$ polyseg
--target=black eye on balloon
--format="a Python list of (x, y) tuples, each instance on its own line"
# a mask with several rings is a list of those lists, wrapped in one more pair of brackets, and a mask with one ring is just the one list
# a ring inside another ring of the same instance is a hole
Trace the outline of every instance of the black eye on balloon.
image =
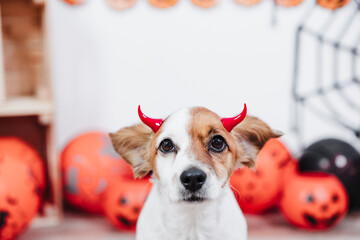
[(219, 153), (223, 151), (224, 151), (227, 146), (227, 145), (223, 137), (219, 135), (215, 135), (211, 140), (209, 146), (209, 150), (213, 151), (214, 152)]
[(122, 197), (119, 201), (119, 202), (121, 205), (125, 205), (127, 202), (125, 197)]
[(338, 202), (339, 198), (340, 197), (336, 194), (335, 193), (332, 197), (332, 201), (335, 203), (336, 202)]
[(175, 147), (173, 143), (170, 139), (164, 139), (160, 144), (159, 149), (161, 152), (166, 153), (173, 152), (175, 149)]
[(312, 195), (308, 195), (306, 198), (306, 202), (309, 203), (313, 203), (315, 200), (313, 196)]

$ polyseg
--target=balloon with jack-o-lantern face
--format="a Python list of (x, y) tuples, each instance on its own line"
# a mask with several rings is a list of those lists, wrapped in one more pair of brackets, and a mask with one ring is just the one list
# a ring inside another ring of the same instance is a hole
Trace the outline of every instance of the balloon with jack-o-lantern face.
[(90, 132), (80, 135), (71, 141), (62, 152), (60, 165), (62, 174), (62, 179), (64, 190), (64, 198), (73, 206), (91, 213), (102, 213), (100, 198), (112, 181), (117, 181), (119, 177), (133, 179), (132, 169), (114, 150), (108, 135), (100, 132)]
[(279, 205), (282, 213), (289, 222), (298, 227), (306, 229), (318, 230), (322, 230), (333, 227), (343, 219), (347, 212), (348, 206), (348, 199), (346, 191), (342, 184), (335, 176), (324, 173), (308, 173), (300, 174), (295, 172), (286, 179), (286, 184)]
[(150, 191), (152, 186), (151, 182), (147, 179), (134, 180), (124, 179), (121, 180), (113, 183), (107, 190), (104, 194), (102, 204), (104, 211), (105, 215), (110, 222), (116, 227), (121, 230), (128, 231), (136, 231), (136, 224), (140, 213)]
[(360, 209), (360, 192), (357, 187), (360, 185), (360, 154), (351, 144), (339, 139), (327, 138), (329, 139), (323, 139), (312, 144), (305, 149), (298, 162), (298, 168), (300, 172), (326, 172), (335, 175), (344, 185), (349, 197), (349, 211)]
[(7, 157), (24, 163), (30, 168), (39, 189), (42, 194), (45, 190), (46, 184), (45, 165), (43, 161), (36, 150), (27, 143), (19, 138), (15, 137), (0, 137), (0, 152), (6, 155)]
[(291, 159), (290, 154), (284, 145), (277, 139), (270, 139), (265, 145), (259, 153), (255, 171), (246, 167), (235, 171), (230, 180), (230, 183), (233, 188), (237, 200), (242, 210), (247, 213), (260, 213), (276, 205), (278, 201), (282, 188), (282, 174), (286, 166)]
[(35, 216), (40, 206), (40, 191), (30, 167), (23, 162), (6, 155), (6, 152), (0, 152), (0, 240), (12, 240), (23, 231)]

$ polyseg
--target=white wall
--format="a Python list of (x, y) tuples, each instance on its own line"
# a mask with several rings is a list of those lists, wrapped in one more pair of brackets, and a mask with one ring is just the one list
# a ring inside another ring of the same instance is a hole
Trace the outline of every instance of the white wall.
[[(139, 0), (134, 7), (126, 11), (119, 11), (111, 9), (104, 0), (89, 0), (86, 4), (74, 7), (66, 4), (59, 0), (50, 1), (53, 63), (53, 74), (57, 112), (57, 134), (59, 150), (75, 135), (86, 130), (99, 129), (106, 131), (114, 131), (122, 127), (139, 121), (137, 114), (137, 105), (141, 104), (144, 112), (151, 117), (164, 117), (180, 107), (184, 106), (203, 105), (223, 116), (231, 116), (240, 112), (245, 101), (248, 105), (249, 113), (260, 117), (273, 127), (287, 133), (289, 139), (293, 138), (290, 133), (291, 87), (295, 30), (300, 18), (312, 4), (311, 0), (296, 8), (285, 9), (279, 8), (277, 12), (277, 26), (271, 26), (272, 10), (272, 1), (266, 1), (254, 7), (243, 7), (236, 4), (231, 0), (224, 0), (216, 7), (206, 10), (196, 7), (188, 0), (182, 0), (173, 8), (162, 10), (152, 7), (144, 0)], [(309, 140), (316, 139), (325, 134), (341, 134), (353, 139), (346, 131), (319, 123), (316, 134), (310, 134)]]

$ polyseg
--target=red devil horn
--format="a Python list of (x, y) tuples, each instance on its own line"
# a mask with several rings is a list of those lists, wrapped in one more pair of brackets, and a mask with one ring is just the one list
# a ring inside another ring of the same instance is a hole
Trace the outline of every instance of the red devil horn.
[(228, 132), (231, 132), (233, 128), (241, 122), (245, 117), (247, 113), (247, 108), (246, 104), (244, 104), (244, 108), (242, 112), (238, 115), (232, 118), (222, 118), (221, 120), (223, 124), (223, 125)]
[(143, 114), (141, 110), (140, 105), (138, 107), (138, 114), (142, 122), (151, 128), (155, 134), (159, 129), (160, 127), (163, 122), (163, 120), (161, 119), (153, 119), (148, 117), (144, 114)]

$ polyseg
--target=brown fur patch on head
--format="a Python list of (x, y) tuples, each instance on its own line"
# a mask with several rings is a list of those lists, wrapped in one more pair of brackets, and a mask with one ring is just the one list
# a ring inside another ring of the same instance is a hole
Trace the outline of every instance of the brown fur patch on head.
[(153, 165), (151, 159), (151, 144), (154, 134), (151, 129), (143, 124), (137, 124), (132, 126), (124, 128), (115, 133), (109, 133), (113, 145), (115, 149), (133, 168), (134, 176), (139, 178), (143, 177), (153, 170)]
[[(221, 119), (218, 115), (205, 108), (197, 107), (190, 110), (192, 118), (188, 131), (191, 138), (192, 154), (194, 154), (196, 159), (197, 160), (208, 165), (213, 168), (216, 174), (220, 178), (229, 178), (231, 175), (235, 166), (236, 157), (237, 153), (237, 146), (234, 137), (230, 133), (226, 131), (222, 124)], [(209, 150), (209, 145), (212, 138), (217, 135), (222, 136), (225, 140), (228, 146), (225, 150), (220, 153), (216, 153)]]
[[(246, 166), (252, 168), (255, 166), (255, 162), (258, 152), (270, 138), (280, 137), (280, 134), (273, 132), (269, 126), (258, 118), (252, 116), (248, 116), (237, 126), (229, 133), (224, 127), (219, 116), (206, 108), (197, 107), (191, 110), (192, 119), (189, 129), (189, 134), (191, 138), (192, 153), (195, 155), (196, 159), (212, 167), (219, 178), (225, 177), (229, 178), (235, 168)], [(212, 138), (217, 135), (223, 136), (228, 146), (224, 151), (217, 153), (209, 150), (209, 145)]]

